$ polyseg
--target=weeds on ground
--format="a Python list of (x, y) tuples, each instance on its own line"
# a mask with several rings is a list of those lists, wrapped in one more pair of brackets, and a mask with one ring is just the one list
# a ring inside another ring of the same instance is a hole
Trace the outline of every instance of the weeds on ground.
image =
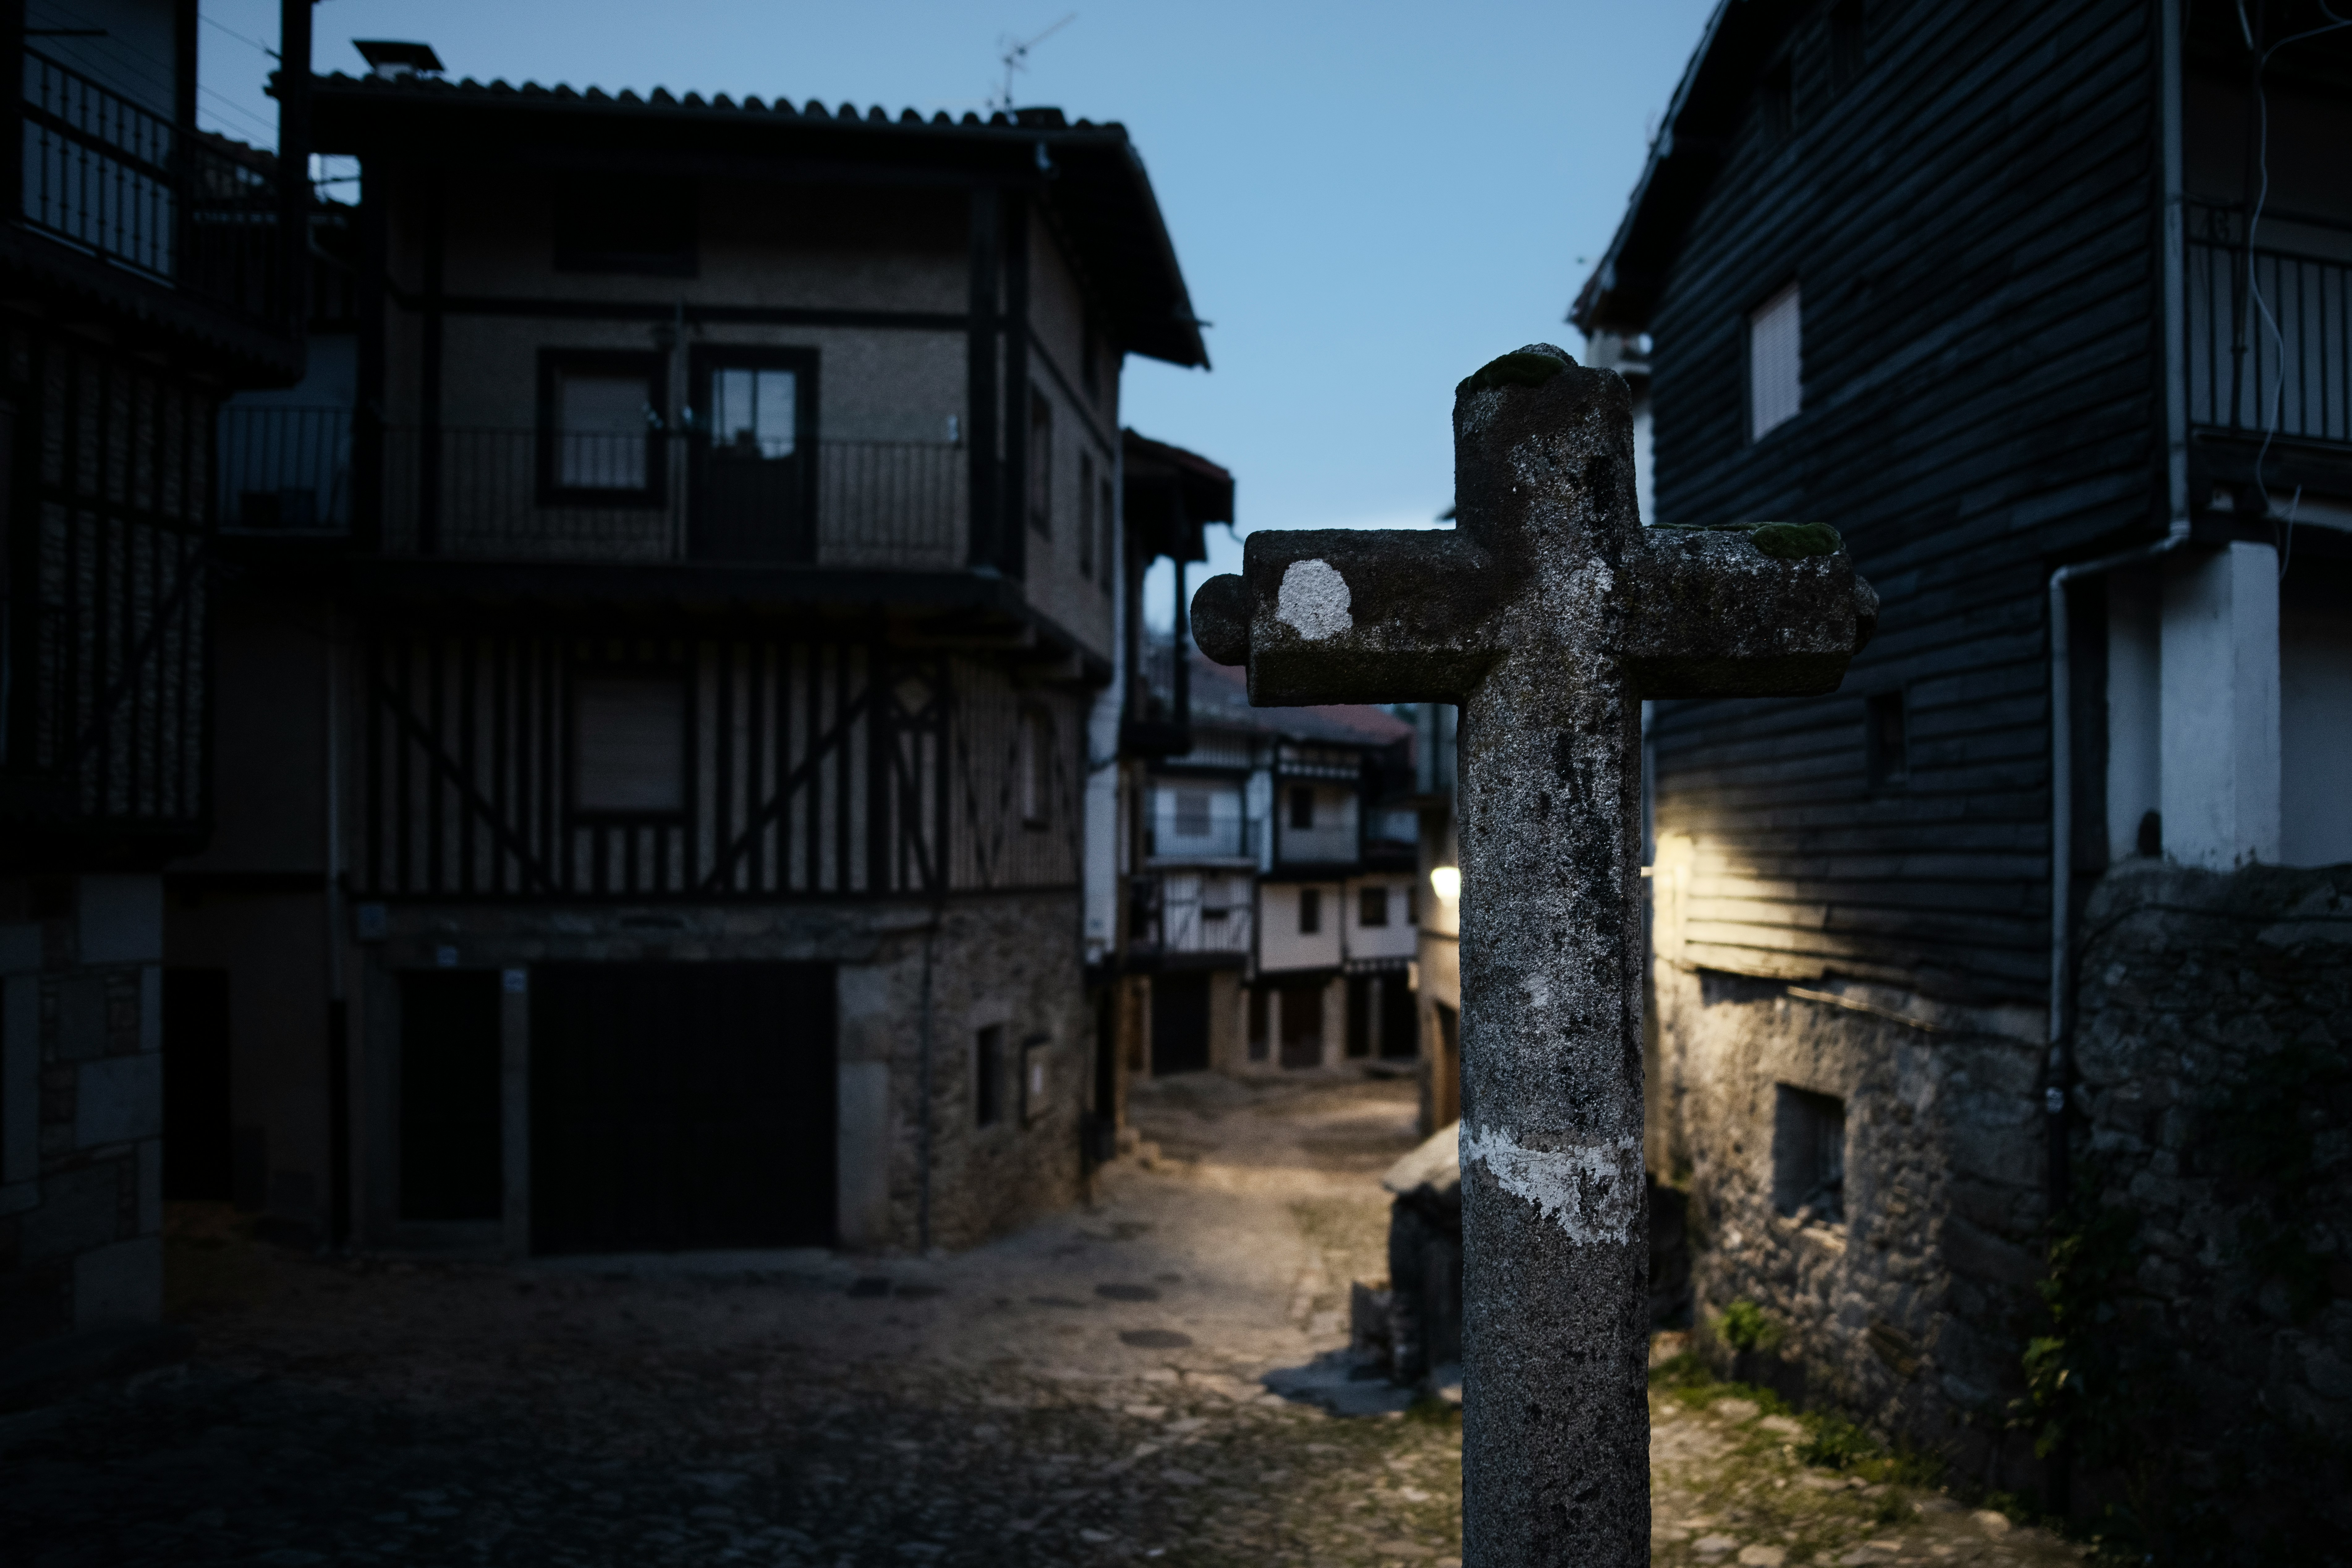
[[(1806, 1466), (1850, 1474), (1871, 1485), (1887, 1484), (1906, 1489), (1935, 1489), (1943, 1483), (1945, 1465), (1940, 1456), (1902, 1446), (1891, 1449), (1850, 1419), (1834, 1411), (1793, 1411), (1780, 1394), (1766, 1387), (1718, 1380), (1696, 1354), (1685, 1352), (1660, 1363), (1649, 1372), (1650, 1388), (1696, 1412), (1727, 1397), (1753, 1402), (1763, 1415), (1792, 1416), (1806, 1431), (1792, 1447), (1796, 1458)], [(1900, 1500), (1890, 1497), (1881, 1507), (1901, 1507)]]

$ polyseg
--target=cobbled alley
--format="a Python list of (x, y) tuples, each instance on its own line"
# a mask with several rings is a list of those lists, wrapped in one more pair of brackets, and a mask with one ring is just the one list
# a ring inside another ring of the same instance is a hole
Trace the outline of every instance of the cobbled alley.
[[(1098, 1203), (959, 1257), (877, 1260), (802, 1254), (494, 1265), (320, 1259), (253, 1243), (226, 1213), (184, 1208), (173, 1216), (172, 1293), (196, 1342), (191, 1357), (0, 1416), (0, 1555), (12, 1564), (453, 1563), (1084, 1564), (1449, 1563), (1459, 1551), (1459, 1413), (1345, 1374), (1348, 1282), (1383, 1274), (1386, 1204), (1378, 1173), (1413, 1142), (1411, 1088), (1396, 1081), (1255, 1089), (1204, 1076), (1143, 1087), (1137, 1116), (1158, 1157), (1108, 1171)], [(1654, 1398), (1657, 1560), (1732, 1563), (2074, 1561), (2072, 1549), (1936, 1493), (1798, 1462), (1798, 1423), (1744, 1401), (1682, 1386)]]

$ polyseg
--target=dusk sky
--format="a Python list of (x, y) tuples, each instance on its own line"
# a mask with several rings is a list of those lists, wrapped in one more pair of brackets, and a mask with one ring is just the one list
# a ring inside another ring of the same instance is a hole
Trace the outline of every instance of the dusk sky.
[[(1151, 174), (1215, 366), (1206, 374), (1129, 360), (1125, 421), (1143, 433), (1201, 451), (1235, 472), (1240, 528), (1424, 525), (1451, 502), (1450, 404), (1454, 383), (1492, 355), (1536, 340), (1580, 348), (1564, 310), (1622, 213), (1654, 126), (1698, 36), (1713, 0), (1423, 6), (1034, 0), (990, 6), (892, 0), (829, 5), (709, 0), (656, 7), (599, 0), (324, 0), (316, 7), (315, 69), (360, 71), (355, 37), (430, 42), (455, 77), (710, 93), (955, 111), (982, 108), (1002, 85), (1003, 45), (1076, 16), (1035, 47), (1013, 99), (1126, 125)], [(276, 0), (206, 0), (202, 41), (202, 123), (257, 143), (273, 140), (274, 105), (261, 90), (277, 30)], [(1155, 621), (1167, 613), (1164, 584), (1150, 598)]]

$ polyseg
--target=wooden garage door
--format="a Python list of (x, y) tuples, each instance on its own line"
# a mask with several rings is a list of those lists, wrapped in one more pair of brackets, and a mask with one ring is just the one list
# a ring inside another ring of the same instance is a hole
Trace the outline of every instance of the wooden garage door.
[(625, 963), (538, 965), (531, 973), (531, 1199), (533, 1250), (543, 1253), (614, 1252), (825, 1245), (835, 1241), (836, 1079), (834, 968), (819, 963)]

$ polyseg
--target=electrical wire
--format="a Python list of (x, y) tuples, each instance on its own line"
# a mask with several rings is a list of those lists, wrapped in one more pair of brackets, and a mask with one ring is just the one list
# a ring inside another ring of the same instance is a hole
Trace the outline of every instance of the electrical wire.
[[(171, 64), (136, 45), (110, 33), (100, 38), (75, 40), (85, 47), (112, 55), (111, 65), (141, 81), (149, 92), (161, 100), (169, 100), (176, 96), (176, 74)], [(243, 121), (255, 129), (236, 132), (241, 138), (257, 136), (274, 143), (276, 127), (233, 99), (199, 83), (199, 97), (214, 100), (211, 106), (216, 117), (225, 112)], [(60, 19), (57, 7), (44, 6), (40, 23), (52, 23)], [(68, 14), (64, 20), (79, 20)]]
[[(2276, 345), (2275, 375), (2254, 467), (2254, 487), (2263, 518), (2271, 516), (2271, 496), (2263, 475), (2268, 454), (2283, 419), (2285, 354), (2283, 331), (2262, 292), (2255, 265), (2255, 237), (2268, 192), (2267, 145), (2267, 100), (2262, 79), (2270, 58), (2286, 46), (2352, 26), (2352, 18), (2338, 17), (2328, 0), (2315, 0), (2319, 12), (2329, 19), (2326, 25), (2287, 36), (2265, 48), (2256, 47), (2243, 0), (2234, 0), (2242, 39), (2254, 57), (2253, 90), (2257, 121), (2257, 187), (2245, 228), (2244, 260), (2248, 298)], [(2290, 510), (2278, 572), (2283, 581), (2291, 547), (2294, 508)], [(2300, 486), (2294, 505), (2299, 506)]]

